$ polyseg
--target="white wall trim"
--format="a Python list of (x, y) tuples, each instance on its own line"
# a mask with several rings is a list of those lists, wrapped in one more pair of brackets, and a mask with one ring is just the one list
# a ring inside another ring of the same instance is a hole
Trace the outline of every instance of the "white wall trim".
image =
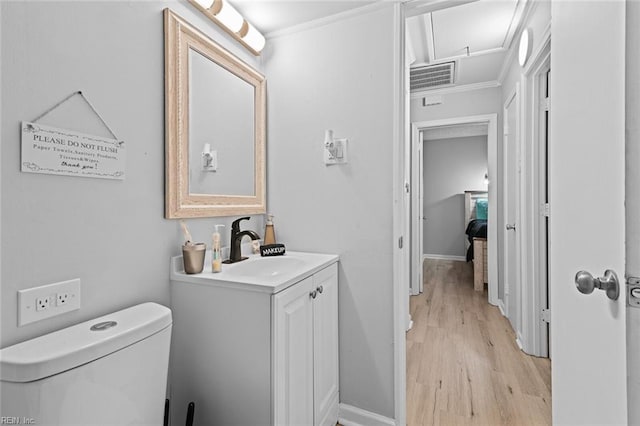
[[(498, 205), (498, 146), (497, 123), (498, 117), (497, 113), (472, 116), (458, 117), (429, 121), (423, 121), (411, 123), (421, 130), (425, 128), (463, 124), (484, 123), (488, 123), (488, 135), (487, 139), (488, 147), (487, 165), (490, 182), (488, 190), (490, 202), (494, 206)], [(488, 257), (495, 260), (489, 260), (488, 270), (488, 302), (493, 305), (498, 305), (498, 253), (497, 214), (491, 214), (498, 208), (492, 207), (489, 212), (488, 223)]]
[(471, 3), (478, 0), (408, 0), (405, 4), (405, 13), (406, 17), (410, 17), (420, 15), (427, 13), (435, 12), (435, 11), (448, 8), (462, 5), (467, 3)]
[(524, 0), (518, 0), (512, 21), (511, 21), (503, 47), (507, 50), (511, 47), (514, 39), (519, 30), (522, 26), (523, 23), (527, 21), (530, 15), (530, 11), (535, 7), (531, 5), (532, 1)]
[(460, 93), (478, 90), (482, 90), (490, 88), (496, 88), (501, 86), (501, 83), (498, 81), (487, 81), (483, 82), (454, 86), (446, 87), (438, 89), (426, 90), (411, 93), (411, 99), (418, 99), (427, 96), (446, 94), (456, 93)]
[[(415, 67), (420, 67), (455, 61), (462, 58), (476, 57), (481, 56), (499, 53), (506, 53), (507, 49), (503, 47), (496, 47), (498, 48), (493, 48), (466, 53), (464, 53), (446, 57), (442, 57), (435, 59), (430, 59), (429, 58), (430, 62), (414, 62), (413, 65)], [(429, 22), (428, 26), (430, 26), (430, 21), (426, 20)]]
[(425, 259), (440, 260), (465, 261), (466, 263), (466, 257), (464, 256), (447, 255), (431, 254), (424, 254), (423, 257), (423, 262)]
[[(515, 43), (515, 45), (508, 46), (509, 50), (498, 75), (497, 81), (501, 84), (504, 82), (509, 70), (518, 50), (519, 43)], [(525, 9), (519, 22), (517, 31), (512, 35), (511, 44), (518, 36), (518, 40), (523, 29), (523, 25), (528, 22), (531, 16), (537, 7), (539, 1), (529, 1), (524, 5)]]
[(422, 198), (423, 186), (423, 179), (422, 162), (420, 158), (424, 145), (422, 133), (414, 124), (411, 124), (411, 153), (410, 151), (411, 163), (410, 177), (411, 185), (411, 217), (410, 221), (411, 229), (411, 260), (410, 283), (411, 295), (419, 295), (423, 290), (423, 265), (424, 261), (423, 250), (424, 238), (422, 237), (423, 233), (423, 220), (414, 220), (424, 215), (423, 209), (424, 207)]
[(541, 81), (549, 68), (551, 35), (549, 26), (538, 50), (529, 60), (523, 74), (524, 133), (523, 170), (525, 185), (522, 189), (523, 199), (522, 235), (526, 237), (524, 243), (522, 284), (523, 288), (522, 337), (523, 351), (532, 355), (544, 357), (548, 356), (548, 335), (547, 326), (541, 319), (542, 308), (547, 308), (546, 257), (546, 226), (544, 217), (540, 214), (540, 206), (544, 202), (543, 193), (544, 184), (547, 179), (544, 158), (545, 154), (544, 143), (544, 107), (540, 98)]
[(368, 411), (347, 404), (339, 403), (338, 420), (341, 425), (346, 426), (396, 426), (397, 423), (394, 420), (375, 413)]
[(384, 1), (376, 2), (342, 12), (303, 23), (294, 25), (290, 27), (270, 32), (265, 34), (265, 38), (269, 40), (310, 30), (331, 24), (340, 21), (376, 11), (384, 8), (389, 7), (389, 3)]
[(522, 341), (523, 343), (523, 338), (521, 334), (521, 333), (518, 332), (516, 336), (516, 343), (517, 345), (521, 351), (525, 352), (523, 346)]
[(506, 310), (505, 306), (502, 300), (499, 300), (497, 304), (497, 306), (499, 309), (499, 310), (503, 317), (507, 317)]
[[(502, 149), (503, 157), (502, 177), (503, 221), (499, 226), (504, 227), (508, 222), (509, 196), (507, 188), (505, 184), (509, 178), (507, 170), (508, 157), (505, 155), (506, 149), (506, 143), (511, 145), (511, 149), (515, 149), (515, 157), (517, 164), (521, 164), (520, 157), (522, 153), (521, 149), (522, 143), (522, 122), (521, 118), (522, 110), (520, 91), (520, 82), (517, 82), (513, 89), (506, 98), (503, 107), (503, 145)], [(510, 286), (513, 284), (519, 286), (518, 296), (520, 297), (520, 301), (515, 301), (516, 304), (522, 300), (522, 282), (521, 278), (522, 268), (520, 257), (522, 252), (520, 235), (522, 227), (520, 197), (522, 182), (522, 175), (514, 183), (516, 186), (515, 223), (517, 227), (515, 231), (515, 245), (514, 262), (516, 282), (511, 284), (508, 279), (509, 263), (505, 260), (503, 267), (503, 276), (504, 300), (506, 308), (507, 318), (513, 308), (509, 297), (511, 290)], [(508, 129), (508, 107), (513, 102), (515, 102), (516, 129)], [(503, 252), (506, 256), (508, 252), (508, 247), (509, 231), (503, 229)], [(522, 303), (519, 304), (520, 308), (516, 315), (522, 315)], [(515, 332), (520, 332), (513, 323), (511, 325)], [(505, 142), (505, 134), (513, 136)], [(516, 177), (518, 177), (518, 173), (516, 169)]]
[(405, 225), (405, 211), (404, 204), (405, 188), (404, 184), (405, 172), (405, 158), (403, 149), (409, 149), (410, 144), (408, 132), (409, 116), (407, 95), (409, 82), (406, 77), (408, 65), (405, 60), (405, 18), (403, 5), (399, 3), (394, 3), (393, 8), (394, 28), (393, 35), (394, 39), (393, 88), (394, 93), (393, 116), (393, 139), (392, 147), (393, 237), (392, 241), (393, 263), (393, 318), (394, 384), (394, 417), (397, 424), (403, 426), (406, 422), (406, 336), (407, 318), (409, 314), (409, 294), (410, 270), (402, 271), (405, 266), (405, 256), (410, 259), (409, 244), (405, 244), (403, 249), (398, 248), (398, 240), (403, 236)]
[(541, 60), (541, 56), (545, 56), (548, 54), (546, 50), (551, 39), (551, 22), (549, 22), (544, 31), (541, 38), (541, 43), (539, 43), (536, 49), (530, 56), (523, 70), (523, 74), (527, 75), (531, 74), (533, 68), (539, 67)]

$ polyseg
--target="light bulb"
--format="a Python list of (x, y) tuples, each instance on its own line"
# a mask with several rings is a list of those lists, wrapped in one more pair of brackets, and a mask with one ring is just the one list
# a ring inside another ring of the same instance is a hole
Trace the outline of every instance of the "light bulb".
[(215, 0), (221, 2), (221, 6), (219, 10), (215, 15), (216, 19), (222, 23), (231, 31), (235, 33), (239, 31), (242, 27), (244, 19), (240, 14), (228, 1), (220, 0)]
[(248, 30), (246, 34), (241, 38), (246, 43), (253, 49), (257, 52), (260, 52), (264, 47), (266, 42), (265, 38), (252, 24), (248, 23)]
[(210, 8), (214, 1), (215, 0), (193, 0), (201, 6), (206, 9)]

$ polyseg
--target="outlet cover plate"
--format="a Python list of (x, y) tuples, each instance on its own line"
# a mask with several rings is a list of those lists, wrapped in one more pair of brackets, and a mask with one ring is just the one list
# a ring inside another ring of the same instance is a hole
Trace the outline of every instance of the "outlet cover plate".
[[(73, 279), (66, 281), (60, 282), (18, 291), (18, 326), (22, 326), (33, 322), (38, 321), (79, 309), (81, 300), (80, 285), (80, 279)], [(36, 310), (36, 301), (42, 298), (47, 298), (49, 302), (47, 309)], [(58, 303), (58, 295), (66, 295), (66, 302), (62, 304)]]
[(344, 164), (348, 163), (348, 139), (345, 138), (341, 139), (333, 139), (331, 148), (325, 146), (324, 153), (324, 161), (325, 165)]

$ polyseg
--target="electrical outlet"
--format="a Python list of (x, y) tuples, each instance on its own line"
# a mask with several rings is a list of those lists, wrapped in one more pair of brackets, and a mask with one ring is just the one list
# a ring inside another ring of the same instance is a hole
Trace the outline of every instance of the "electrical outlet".
[(325, 143), (324, 156), (324, 163), (327, 165), (340, 164), (344, 164), (348, 163), (347, 149), (348, 147), (348, 139), (333, 139), (331, 142)]
[(59, 292), (61, 293), (57, 293), (56, 298), (56, 306), (62, 306), (68, 303), (69, 299), (69, 293), (63, 292)]
[(80, 278), (71, 280), (18, 291), (18, 325), (21, 326), (72, 311), (80, 308)]
[(50, 300), (49, 296), (45, 296), (43, 297), (39, 297), (35, 299), (35, 303), (36, 311), (42, 311), (48, 309), (50, 305)]

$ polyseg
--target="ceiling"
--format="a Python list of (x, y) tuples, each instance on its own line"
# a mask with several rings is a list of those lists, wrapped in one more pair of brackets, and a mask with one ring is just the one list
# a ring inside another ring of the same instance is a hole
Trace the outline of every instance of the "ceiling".
[[(415, 57), (411, 68), (451, 61), (455, 61), (454, 86), (466, 85), (497, 81), (511, 43), (518, 29), (525, 8), (532, 0), (413, 0), (407, 2), (407, 43)], [(380, 0), (232, 0), (233, 5), (242, 15), (267, 37), (278, 31), (364, 6)]]
[(451, 61), (455, 61), (455, 86), (497, 81), (509, 47), (519, 25), (525, 2), (524, 0), (479, 0), (407, 18), (407, 27), (408, 43), (415, 57), (411, 68)]
[(290, 0), (286, 1), (278, 0), (235, 0), (231, 2), (237, 10), (262, 33), (268, 37), (270, 33), (291, 27), (300, 24), (319, 19), (373, 3), (371, 0), (350, 0), (346, 1), (326, 0)]

